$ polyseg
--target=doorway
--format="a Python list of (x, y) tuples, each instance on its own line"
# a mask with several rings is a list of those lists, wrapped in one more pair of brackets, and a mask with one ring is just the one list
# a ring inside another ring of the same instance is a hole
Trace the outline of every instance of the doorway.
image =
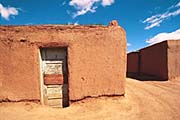
[(68, 82), (68, 78), (67, 59), (67, 48), (42, 48), (41, 50), (40, 48), (41, 58), (41, 96), (43, 104), (54, 107), (65, 107), (69, 106), (69, 99)]

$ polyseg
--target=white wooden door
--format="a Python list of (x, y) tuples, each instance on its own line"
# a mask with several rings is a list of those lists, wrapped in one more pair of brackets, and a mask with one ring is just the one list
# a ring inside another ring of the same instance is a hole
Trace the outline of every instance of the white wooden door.
[(56, 48), (45, 48), (41, 50), (42, 65), (43, 83), (43, 90), (44, 104), (54, 107), (64, 107), (69, 105), (68, 88), (67, 68), (66, 62), (67, 58), (66, 55), (66, 49)]

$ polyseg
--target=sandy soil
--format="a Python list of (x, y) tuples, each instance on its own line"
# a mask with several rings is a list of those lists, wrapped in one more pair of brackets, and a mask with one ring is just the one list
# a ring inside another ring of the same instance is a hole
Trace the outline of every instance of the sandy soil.
[(163, 81), (139, 81), (127, 78), (126, 90), (126, 94), (125, 98), (121, 97), (113, 97), (89, 98), (79, 102), (72, 104), (71, 107), (66, 108), (62, 109), (58, 108), (51, 108), (46, 106), (42, 106), (36, 103), (27, 102), (11, 103), (0, 103), (0, 120), (53, 120), (57, 119), (62, 120), (121, 120), (176, 120), (180, 120), (180, 80)]

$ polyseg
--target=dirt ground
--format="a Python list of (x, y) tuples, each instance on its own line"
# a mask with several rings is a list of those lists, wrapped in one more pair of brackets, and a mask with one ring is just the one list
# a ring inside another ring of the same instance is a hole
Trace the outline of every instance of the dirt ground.
[(0, 103), (0, 120), (57, 120), (55, 119), (64, 120), (180, 120), (180, 80), (162, 81), (140, 81), (127, 78), (126, 87), (126, 93), (125, 97), (108, 97), (94, 98), (90, 98), (74, 103), (70, 107), (62, 109), (60, 108), (52, 108), (45, 106), (41, 106), (40, 104), (29, 102), (7, 103)]

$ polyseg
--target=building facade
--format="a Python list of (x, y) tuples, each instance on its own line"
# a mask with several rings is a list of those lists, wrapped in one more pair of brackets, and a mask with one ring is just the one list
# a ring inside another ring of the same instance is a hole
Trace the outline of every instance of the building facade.
[(52, 106), (68, 106), (71, 100), (72, 101), (80, 100), (87, 97), (93, 97), (105, 95), (124, 95), (125, 91), (126, 63), (126, 38), (125, 31), (119, 26), (114, 25), (106, 26), (96, 26), (98, 25), (86, 26), (60, 25), (38, 25), (36, 26), (0, 26), (0, 92), (0, 100), (2, 101), (7, 99), (11, 101), (32, 100), (40, 100), (42, 104), (46, 104)]

